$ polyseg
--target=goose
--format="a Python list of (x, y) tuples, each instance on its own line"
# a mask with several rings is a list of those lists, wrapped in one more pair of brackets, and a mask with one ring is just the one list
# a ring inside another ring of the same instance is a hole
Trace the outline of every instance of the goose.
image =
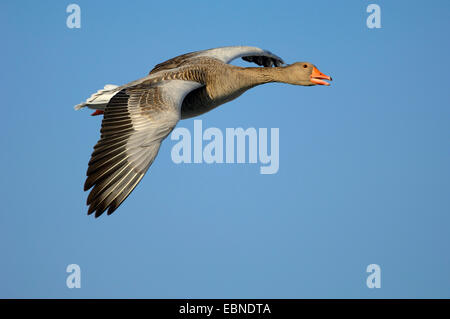
[[(298, 62), (288, 65), (279, 57), (269, 51), (249, 46), (229, 46), (193, 52), (181, 55), (156, 65), (147, 76), (121, 86), (109, 84), (89, 97), (85, 102), (75, 106), (76, 111), (86, 107), (96, 111), (91, 115), (103, 115), (100, 138), (94, 148), (88, 165), (87, 176), (84, 186), (85, 191), (91, 190), (87, 198), (88, 215), (94, 214), (98, 218), (106, 211), (109, 216), (120, 206), (138, 184), (157, 156), (161, 143), (171, 132), (180, 120), (198, 116), (238, 97), (249, 89), (265, 83), (278, 82), (304, 86), (324, 85), (328, 86), (332, 78), (322, 73), (310, 62)], [(240, 57), (245, 61), (255, 63), (259, 67), (239, 67), (228, 63)]]

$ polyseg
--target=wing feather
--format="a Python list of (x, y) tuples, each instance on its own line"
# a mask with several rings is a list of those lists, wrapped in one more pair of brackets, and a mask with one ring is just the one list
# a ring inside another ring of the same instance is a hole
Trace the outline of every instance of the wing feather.
[(179, 120), (181, 103), (187, 93), (202, 85), (191, 81), (169, 80), (151, 84), (146, 87), (128, 87), (123, 89), (112, 98), (106, 107), (101, 129), (101, 136), (93, 151), (89, 164), (84, 189), (91, 190), (87, 198), (88, 214), (95, 213), (96, 218), (106, 211), (108, 215), (113, 213), (129, 195), (138, 184), (157, 156), (161, 143), (173, 129)]
[(225, 63), (229, 63), (235, 59), (240, 58), (248, 62), (252, 62), (265, 67), (280, 66), (284, 64), (284, 61), (278, 56), (268, 51), (257, 47), (245, 46), (229, 46), (227, 47), (223, 47), (187, 53), (168, 60), (157, 65), (151, 70), (149, 74), (153, 74), (165, 70), (169, 70), (180, 67), (184, 64), (188, 63), (193, 59), (201, 57), (208, 57), (217, 59)]

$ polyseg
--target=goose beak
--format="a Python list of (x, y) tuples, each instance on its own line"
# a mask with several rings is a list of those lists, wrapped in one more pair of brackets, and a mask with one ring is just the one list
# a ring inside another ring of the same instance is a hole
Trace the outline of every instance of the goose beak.
[(310, 76), (310, 81), (315, 84), (324, 85), (328, 86), (331, 85), (327, 82), (320, 79), (325, 79), (331, 81), (332, 81), (332, 79), (331, 77), (326, 75), (321, 72), (315, 67), (313, 67), (313, 70)]

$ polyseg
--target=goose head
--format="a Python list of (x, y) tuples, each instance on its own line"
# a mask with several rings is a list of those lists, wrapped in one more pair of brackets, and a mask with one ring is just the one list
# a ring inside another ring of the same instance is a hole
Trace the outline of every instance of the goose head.
[(331, 77), (326, 75), (321, 72), (312, 64), (308, 62), (297, 62), (292, 64), (285, 67), (286, 73), (286, 82), (290, 84), (306, 86), (320, 85), (324, 85), (329, 86), (330, 84), (324, 80), (332, 81)]

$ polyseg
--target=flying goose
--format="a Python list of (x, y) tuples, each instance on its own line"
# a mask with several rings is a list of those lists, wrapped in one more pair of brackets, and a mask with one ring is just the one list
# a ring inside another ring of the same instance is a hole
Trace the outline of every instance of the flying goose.
[[(269, 82), (279, 82), (302, 86), (329, 85), (325, 80), (332, 81), (331, 77), (324, 75), (312, 63), (302, 62), (285, 65), (282, 59), (268, 51), (256, 47), (244, 46), (230, 46), (188, 53), (171, 59), (155, 66), (146, 77), (121, 86), (107, 85), (82, 103), (75, 106), (76, 110), (86, 107), (96, 110), (92, 115), (104, 115), (102, 122), (100, 139), (95, 146), (88, 167), (84, 190), (92, 189), (87, 197), (88, 215), (95, 213), (95, 217), (99, 217), (107, 210), (108, 215), (112, 214), (128, 196), (140, 181), (156, 157), (162, 141), (169, 135), (180, 119), (185, 119), (200, 115), (236, 98), (252, 87)], [(228, 64), (237, 57), (263, 67), (240, 67)]]

